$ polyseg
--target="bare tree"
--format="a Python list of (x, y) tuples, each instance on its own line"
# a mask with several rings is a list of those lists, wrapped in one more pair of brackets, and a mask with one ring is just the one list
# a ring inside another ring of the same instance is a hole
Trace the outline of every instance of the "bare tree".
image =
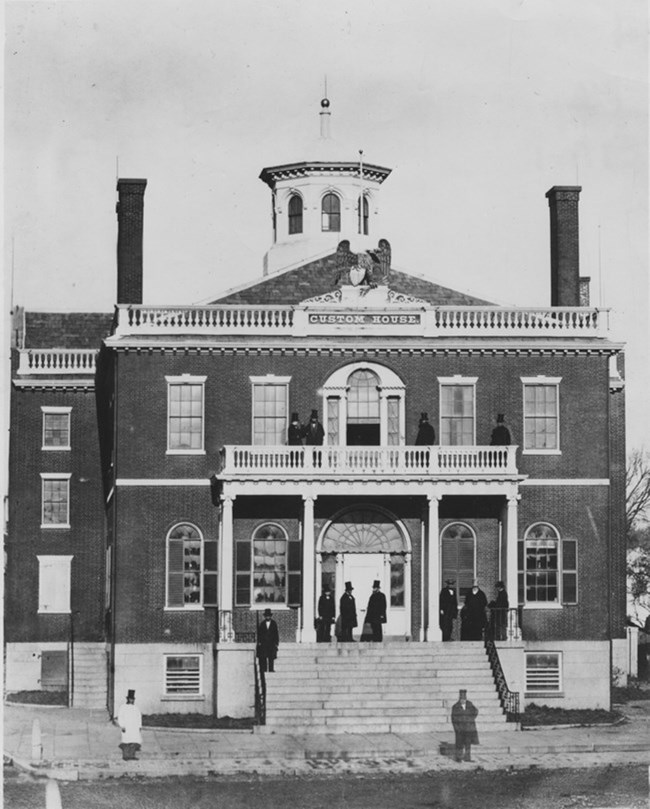
[(638, 533), (648, 526), (649, 518), (650, 496), (650, 453), (640, 449), (636, 449), (630, 454), (626, 471), (626, 526), (629, 546), (638, 546)]

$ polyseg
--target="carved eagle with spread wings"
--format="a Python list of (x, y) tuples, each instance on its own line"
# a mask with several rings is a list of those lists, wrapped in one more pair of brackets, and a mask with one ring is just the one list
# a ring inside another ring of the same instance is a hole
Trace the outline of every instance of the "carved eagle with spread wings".
[(341, 241), (337, 248), (337, 273), (334, 285), (340, 284), (348, 276), (350, 283), (355, 286), (363, 286), (374, 287), (387, 284), (390, 270), (391, 258), (391, 247), (387, 240), (381, 238), (377, 248), (360, 253), (354, 253), (350, 251), (350, 242), (346, 240)]

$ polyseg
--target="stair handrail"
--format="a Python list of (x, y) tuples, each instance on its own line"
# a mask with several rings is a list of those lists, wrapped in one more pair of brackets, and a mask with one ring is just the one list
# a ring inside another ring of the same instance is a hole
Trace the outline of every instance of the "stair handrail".
[(254, 661), (255, 699), (255, 725), (266, 725), (266, 685), (264, 673), (261, 669), (256, 652), (253, 653)]
[(486, 652), (490, 663), (501, 705), (506, 714), (506, 721), (511, 722), (520, 722), (520, 694), (509, 689), (494, 640), (486, 636), (484, 640)]

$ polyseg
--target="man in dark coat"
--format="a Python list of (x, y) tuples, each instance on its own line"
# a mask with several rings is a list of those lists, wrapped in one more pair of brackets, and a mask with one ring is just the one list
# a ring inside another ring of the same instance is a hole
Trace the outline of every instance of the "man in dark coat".
[(456, 761), (471, 761), (471, 743), (478, 744), (479, 742), (476, 726), (476, 717), (478, 714), (478, 710), (471, 702), (467, 700), (467, 690), (459, 690), (459, 701), (452, 706), (451, 717), (452, 724), (455, 732), (455, 755)]
[(496, 425), (492, 431), (490, 441), (490, 446), (507, 446), (511, 444), (511, 437), (510, 432), (506, 426), (504, 420), (504, 414), (498, 414), (497, 416)]
[(507, 618), (509, 603), (508, 597), (503, 580), (496, 583), (497, 596), (495, 600), (490, 602), (489, 606), (491, 611), (491, 622), (495, 640), (506, 640)]
[(382, 624), (386, 623), (387, 619), (386, 615), (387, 607), (386, 597), (380, 590), (380, 581), (376, 579), (373, 583), (373, 589), (368, 602), (365, 618), (365, 621), (369, 623), (372, 629), (372, 642), (381, 642), (383, 638)]
[(331, 627), (335, 619), (335, 606), (329, 586), (325, 585), (319, 599), (318, 606), (317, 633), (317, 642), (330, 642), (331, 638)]
[(263, 621), (258, 624), (257, 631), (257, 637), (256, 652), (260, 665), (261, 672), (273, 672), (279, 644), (279, 634), (277, 624), (272, 618), (272, 611), (268, 608), (264, 610), (264, 616)]
[(483, 632), (486, 622), (486, 616), (487, 598), (484, 592), (479, 588), (477, 580), (474, 580), (472, 588), (465, 598), (465, 603), (461, 611), (461, 640), (482, 640), (483, 636)]
[(293, 411), (291, 421), (288, 429), (287, 440), (289, 446), (302, 446), (302, 442), (303, 428), (299, 421), (298, 413)]
[(353, 640), (352, 632), (353, 628), (357, 627), (357, 618), (355, 597), (352, 594), (353, 587), (351, 582), (345, 582), (345, 590), (340, 600), (339, 608), (339, 612), (341, 620), (341, 642), (349, 642)]
[(435, 444), (435, 430), (428, 420), (428, 414), (422, 411), (419, 423), (415, 444), (417, 446), (429, 446)]
[(453, 630), (453, 621), (457, 618), (458, 612), (458, 604), (456, 592), (454, 586), (456, 582), (452, 579), (445, 580), (445, 587), (441, 590), (439, 598), (439, 625), (442, 632), (442, 641), (450, 641)]
[(323, 444), (324, 438), (324, 430), (318, 419), (318, 410), (312, 410), (310, 420), (303, 432), (305, 440), (305, 444), (309, 446), (319, 446)]

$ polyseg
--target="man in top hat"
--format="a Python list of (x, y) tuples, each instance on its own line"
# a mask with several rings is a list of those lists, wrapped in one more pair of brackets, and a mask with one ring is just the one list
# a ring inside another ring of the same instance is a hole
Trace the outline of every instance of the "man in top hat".
[(335, 619), (335, 606), (329, 585), (324, 585), (318, 604), (317, 635), (317, 642), (330, 642), (331, 638), (331, 627)]
[(490, 446), (507, 446), (511, 444), (511, 436), (509, 431), (505, 424), (504, 418), (504, 414), (497, 414), (496, 425), (492, 431), (490, 441)]
[(461, 611), (461, 640), (466, 640), (471, 641), (483, 639), (483, 630), (487, 621), (487, 598), (484, 592), (480, 588), (477, 579), (474, 579), (471, 590), (465, 597), (465, 603)]
[(496, 581), (496, 588), (497, 593), (495, 600), (491, 601), (488, 605), (491, 611), (491, 627), (493, 634), (495, 640), (505, 640), (507, 632), (507, 616), (509, 605), (509, 601), (505, 585), (503, 581)]
[(442, 632), (442, 641), (448, 641), (452, 640), (453, 622), (457, 617), (458, 613), (458, 602), (455, 587), (455, 581), (452, 579), (445, 579), (445, 587), (441, 590), (439, 598), (439, 625)]
[(435, 442), (435, 431), (433, 427), (429, 422), (428, 417), (428, 413), (422, 411), (419, 423), (415, 444), (417, 446), (432, 446)]
[(136, 754), (141, 748), (142, 738), (141, 734), (142, 722), (142, 715), (139, 709), (135, 705), (135, 690), (128, 690), (126, 699), (126, 703), (120, 706), (116, 719), (117, 723), (121, 730), (121, 741), (119, 745), (122, 751), (123, 760), (137, 760)]
[(455, 755), (456, 761), (471, 761), (471, 743), (478, 744), (479, 742), (476, 726), (476, 718), (479, 710), (467, 698), (467, 691), (462, 688), (459, 692), (459, 700), (452, 706), (451, 719), (455, 734)]
[(387, 607), (386, 597), (380, 590), (380, 580), (373, 580), (372, 592), (369, 598), (365, 617), (365, 621), (370, 624), (372, 631), (372, 642), (381, 642), (383, 639), (382, 624), (386, 623), (387, 619), (386, 615)]
[(257, 635), (256, 654), (259, 661), (261, 672), (274, 672), (274, 661), (276, 658), (279, 645), (279, 634), (277, 624), (273, 619), (271, 609), (267, 608), (264, 612), (263, 620), (258, 624), (257, 631)]
[(302, 446), (302, 440), (303, 428), (299, 421), (298, 414), (297, 412), (292, 412), (291, 422), (288, 428), (287, 439), (288, 445), (293, 446)]
[(353, 630), (357, 625), (356, 601), (352, 593), (353, 589), (352, 582), (345, 582), (345, 590), (340, 600), (339, 607), (339, 612), (341, 620), (341, 642), (349, 642), (353, 641)]
[(318, 411), (314, 409), (311, 412), (310, 420), (304, 429), (305, 444), (309, 446), (319, 446), (323, 444), (324, 438), (324, 430), (318, 419)]

